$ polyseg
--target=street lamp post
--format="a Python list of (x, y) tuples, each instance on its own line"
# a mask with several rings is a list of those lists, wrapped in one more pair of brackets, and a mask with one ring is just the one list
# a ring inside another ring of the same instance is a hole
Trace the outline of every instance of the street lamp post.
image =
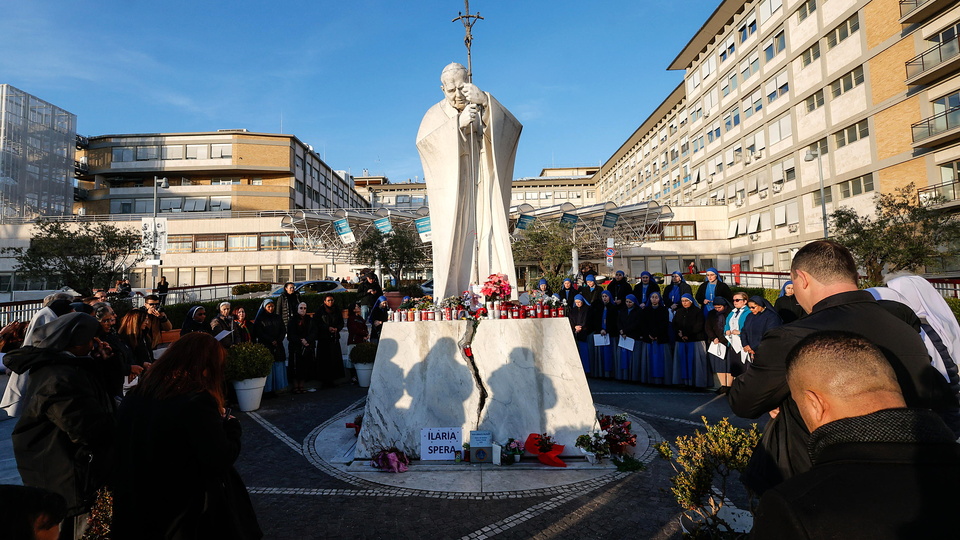
[[(165, 189), (170, 188), (167, 177), (159, 178), (155, 175), (154, 180), (154, 199), (153, 204), (152, 235), (152, 247), (151, 254), (154, 260), (159, 259), (157, 250), (158, 246), (157, 241), (157, 219), (159, 207), (158, 200), (158, 188), (161, 187)], [(158, 273), (158, 268), (154, 263), (153, 270), (154, 291), (156, 288), (156, 284)]]
[(805, 162), (810, 162), (816, 159), (818, 163), (819, 181), (819, 187), (821, 203), (823, 234), (823, 238), (826, 239), (829, 237), (824, 183), (824, 179), (822, 165), (822, 158), (819, 146), (816, 150), (808, 149), (804, 159)]

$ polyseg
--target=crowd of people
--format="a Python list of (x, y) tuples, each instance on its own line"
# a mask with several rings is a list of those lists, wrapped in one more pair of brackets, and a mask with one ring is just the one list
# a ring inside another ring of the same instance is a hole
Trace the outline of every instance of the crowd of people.
[[(635, 284), (629, 283), (623, 271), (617, 271), (605, 290), (594, 275), (587, 275), (579, 286), (568, 278), (555, 296), (569, 306), (567, 313), (585, 371), (589, 376), (652, 384), (668, 384), (707, 389), (717, 374), (717, 393), (727, 393), (735, 377), (747, 369), (765, 332), (804, 315), (793, 297), (793, 282), (786, 282), (775, 306), (761, 296), (749, 296), (744, 292), (733, 293), (716, 268), (708, 268), (705, 273), (705, 280), (695, 292), (681, 271), (669, 275), (663, 287), (650, 272), (643, 272)], [(545, 278), (538, 285), (540, 295), (552, 295)]]

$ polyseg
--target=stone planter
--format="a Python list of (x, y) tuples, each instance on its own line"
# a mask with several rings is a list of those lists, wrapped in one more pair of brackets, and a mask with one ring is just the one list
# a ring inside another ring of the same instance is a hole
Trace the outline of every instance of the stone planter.
[(373, 363), (360, 363), (358, 364), (354, 364), (354, 368), (356, 372), (359, 386), (367, 389), (370, 385), (371, 377), (374, 365)]
[(262, 394), (267, 377), (261, 377), (259, 378), (247, 379), (239, 381), (232, 381), (234, 387), (236, 392), (240, 411), (248, 412), (257, 410), (260, 406)]
[(395, 311), (399, 307), (402, 302), (403, 295), (396, 291), (383, 293), (387, 299), (389, 308)]

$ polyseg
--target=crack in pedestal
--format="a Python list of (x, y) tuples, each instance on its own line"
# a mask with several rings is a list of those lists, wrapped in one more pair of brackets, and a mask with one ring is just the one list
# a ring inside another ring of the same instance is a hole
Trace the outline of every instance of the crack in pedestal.
[(476, 429), (479, 429), (480, 423), (487, 399), (489, 395), (480, 375), (479, 369), (475, 361), (473, 351), (471, 345), (476, 332), (476, 324), (468, 322), (464, 335), (458, 344), (460, 352), (472, 369), (475, 384), (479, 392), (479, 402), (477, 410)]

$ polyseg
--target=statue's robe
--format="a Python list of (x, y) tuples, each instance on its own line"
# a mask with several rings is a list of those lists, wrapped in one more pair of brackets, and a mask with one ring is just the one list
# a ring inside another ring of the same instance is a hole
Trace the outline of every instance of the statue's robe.
[(482, 284), (490, 274), (499, 273), (507, 275), (512, 288), (511, 297), (517, 299), (517, 283), (509, 231), (509, 207), (515, 157), (522, 126), (511, 113), (487, 93), (488, 103), (481, 115), (483, 123), (482, 135), (474, 132), (473, 138), (459, 129), (458, 111), (445, 100), (430, 108), (422, 120), (417, 137), (417, 145), (425, 175), (431, 222), (434, 277), (434, 298), (462, 295), (470, 284)]

